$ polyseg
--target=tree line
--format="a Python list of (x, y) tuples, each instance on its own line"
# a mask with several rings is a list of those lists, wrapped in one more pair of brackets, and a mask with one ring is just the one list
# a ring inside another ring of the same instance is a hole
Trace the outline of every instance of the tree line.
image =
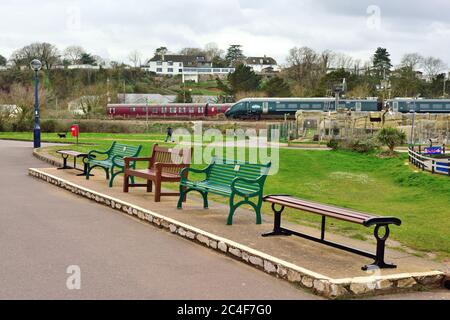
[[(236, 72), (229, 74), (226, 80), (216, 79), (217, 87), (228, 97), (233, 100), (248, 96), (290, 97), (315, 97), (332, 96), (336, 87), (346, 79), (346, 97), (351, 98), (379, 97), (385, 99), (389, 97), (447, 97), (449, 92), (446, 82), (447, 65), (439, 58), (422, 56), (417, 53), (408, 53), (403, 56), (399, 65), (394, 66), (387, 48), (377, 48), (370, 60), (362, 61), (347, 55), (327, 50), (320, 52), (308, 47), (295, 47), (290, 50), (280, 73), (258, 74), (245, 64), (246, 57), (240, 44), (233, 44), (225, 51), (221, 49), (213, 42), (202, 48), (183, 48), (176, 53), (182, 55), (205, 56), (206, 60), (212, 62), (214, 67), (236, 67)], [(158, 92), (163, 94), (167, 88), (174, 86), (178, 80), (166, 79), (141, 70), (140, 66), (148, 61), (139, 51), (133, 50), (128, 57), (129, 64), (111, 61), (109, 68), (102, 68), (98, 71), (55, 69), (56, 65), (86, 64), (102, 66), (106, 65), (105, 59), (90, 53), (80, 46), (70, 46), (61, 51), (56, 46), (49, 43), (33, 43), (13, 52), (9, 60), (0, 55), (0, 66), (4, 66), (9, 62), (15, 67), (7, 72), (0, 73), (0, 90), (8, 92), (12, 84), (21, 83), (27, 86), (32, 85), (32, 75), (27, 68), (31, 59), (38, 58), (43, 62), (43, 89), (51, 90), (55, 100), (73, 99), (83, 95), (92, 95), (98, 92), (98, 88), (109, 92), (113, 100), (113, 92), (140, 93)], [(164, 55), (169, 53), (168, 47), (161, 46), (155, 50), (154, 55)], [(184, 98), (188, 93), (180, 92)]]

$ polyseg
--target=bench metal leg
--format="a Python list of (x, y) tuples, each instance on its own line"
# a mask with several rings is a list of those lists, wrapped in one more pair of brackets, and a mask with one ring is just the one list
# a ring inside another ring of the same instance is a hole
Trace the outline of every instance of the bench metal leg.
[(272, 204), (272, 209), (274, 213), (274, 228), (272, 232), (266, 233), (262, 235), (263, 237), (282, 236), (290, 236), (293, 234), (281, 228), (281, 223), (282, 213), (284, 212), (285, 208), (283, 205), (280, 210), (277, 210), (275, 204)]
[(64, 155), (62, 156), (63, 158), (63, 166), (59, 168), (58, 169), (58, 170), (62, 170), (71, 169), (67, 164), (68, 156)]
[(202, 196), (204, 204), (204, 209), (208, 209), (209, 208), (208, 197), (208, 192), (206, 192), (194, 189), (186, 189), (186, 187), (180, 186), (179, 200), (178, 203), (177, 207), (178, 209), (182, 209), (182, 205), (184, 201), (185, 203), (186, 201), (187, 194), (193, 191), (195, 191), (199, 192)]
[(260, 195), (259, 198), (258, 202), (256, 205), (254, 202), (250, 201), (248, 197), (245, 197), (244, 200), (236, 204), (235, 203), (234, 199), (235, 201), (236, 194), (231, 194), (230, 199), (230, 205), (229, 203), (230, 209), (229, 214), (227, 222), (227, 225), (232, 225), (233, 221), (233, 217), (235, 213), (238, 208), (244, 205), (250, 205), (255, 210), (256, 218), (256, 224), (260, 225), (261, 223), (262, 225), (261, 209), (262, 205), (262, 198)]
[[(362, 268), (364, 271), (376, 269), (395, 269), (398, 267), (393, 264), (389, 264), (385, 262), (385, 246), (386, 242), (390, 235), (390, 230), (388, 225), (377, 225), (374, 232), (375, 237), (377, 241), (377, 246), (376, 257), (375, 262), (371, 265), (367, 265)], [(385, 234), (381, 237), (380, 229), (384, 227), (385, 229)]]

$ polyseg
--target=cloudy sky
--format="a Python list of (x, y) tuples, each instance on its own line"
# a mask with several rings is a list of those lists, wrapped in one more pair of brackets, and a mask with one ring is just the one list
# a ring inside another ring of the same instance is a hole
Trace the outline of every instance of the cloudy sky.
[(38, 0), (0, 0), (0, 54), (9, 57), (13, 50), (36, 41), (50, 42), (62, 49), (70, 45), (81, 45), (88, 51), (112, 60), (126, 61), (129, 52), (136, 49), (149, 58), (157, 47), (164, 45), (174, 52), (184, 47), (201, 47), (213, 41), (225, 50), (230, 44), (242, 44), (246, 55), (270, 55), (283, 63), (290, 48), (297, 46), (308, 46), (320, 51), (327, 49), (348, 54), (359, 59), (368, 60), (378, 46), (386, 47), (391, 53), (394, 63), (398, 63), (403, 53), (414, 52), (439, 57), (450, 65), (450, 0), (315, 0), (162, 0), (129, 0), (125, 1), (97, 0)]

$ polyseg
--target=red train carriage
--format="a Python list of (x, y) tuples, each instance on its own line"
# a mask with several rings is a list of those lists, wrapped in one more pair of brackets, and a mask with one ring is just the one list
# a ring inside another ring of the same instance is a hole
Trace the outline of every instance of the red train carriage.
[(197, 103), (185, 104), (181, 103), (175, 104), (151, 104), (147, 105), (143, 104), (107, 104), (107, 114), (112, 118), (146, 118), (147, 116), (153, 118), (202, 118), (209, 117), (213, 118), (225, 113), (233, 104), (201, 104)]

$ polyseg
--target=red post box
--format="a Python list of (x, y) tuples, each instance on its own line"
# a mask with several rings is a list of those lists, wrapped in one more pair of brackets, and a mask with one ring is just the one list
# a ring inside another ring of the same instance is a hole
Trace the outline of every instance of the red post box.
[(72, 128), (71, 129), (72, 137), (76, 137), (77, 139), (77, 143), (78, 145), (79, 132), (80, 134), (79, 130), (79, 126), (78, 125), (74, 125), (70, 127)]

